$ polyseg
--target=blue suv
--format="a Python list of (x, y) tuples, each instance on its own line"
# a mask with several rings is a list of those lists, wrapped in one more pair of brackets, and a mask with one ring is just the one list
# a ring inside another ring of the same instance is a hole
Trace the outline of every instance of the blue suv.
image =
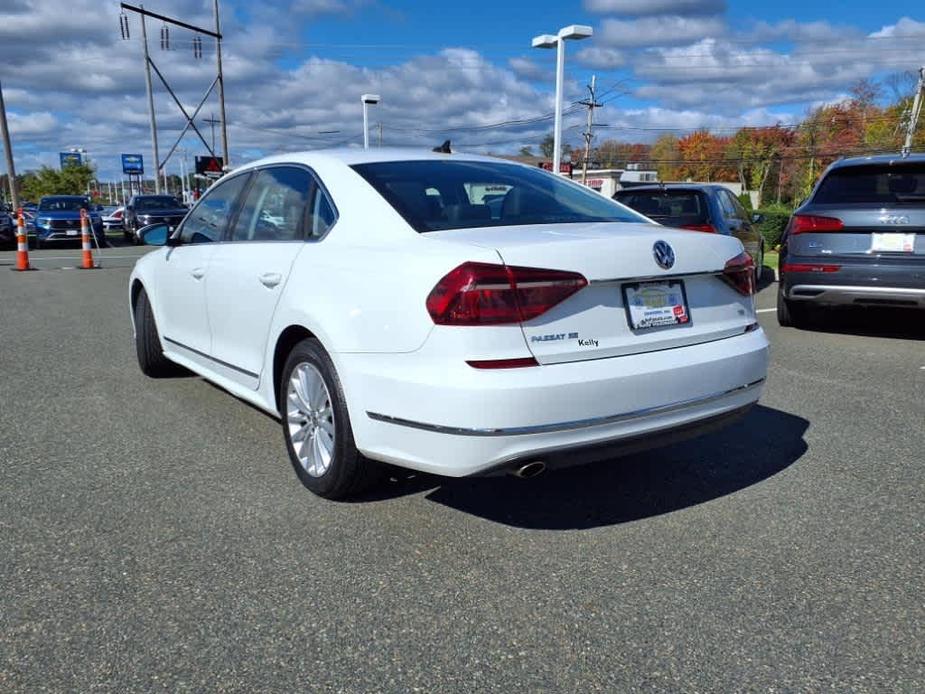
[(43, 244), (65, 241), (79, 242), (81, 232), (80, 209), (88, 209), (91, 231), (96, 239), (96, 243), (101, 246), (105, 244), (105, 235), (102, 219), (88, 198), (84, 196), (62, 195), (41, 197), (35, 219), (35, 230), (36, 248), (40, 248)]

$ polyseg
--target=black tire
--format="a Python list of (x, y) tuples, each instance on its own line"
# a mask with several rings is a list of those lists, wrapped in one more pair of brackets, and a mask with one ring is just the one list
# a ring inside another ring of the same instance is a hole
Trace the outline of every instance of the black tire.
[(787, 300), (779, 289), (777, 297), (777, 316), (779, 324), (784, 327), (807, 328), (809, 323), (809, 312), (808, 307), (800, 303)]
[(127, 229), (123, 229), (123, 235), (124, 241), (129, 242), (133, 241), (133, 237), (132, 235)]
[(137, 298), (134, 314), (135, 322), (135, 337), (136, 353), (140, 369), (146, 375), (152, 378), (163, 378), (172, 376), (182, 373), (182, 368), (169, 360), (164, 356), (153, 313), (146, 292), (142, 289)]
[[(282, 418), (282, 428), (289, 458), (298, 477), (304, 486), (317, 495), (332, 500), (346, 499), (357, 495), (371, 486), (379, 479), (382, 468), (377, 464), (363, 457), (356, 448), (342, 386), (331, 359), (318, 341), (314, 339), (305, 339), (297, 344), (289, 354), (282, 370), (279, 386), (279, 408)], [(289, 381), (296, 368), (303, 364), (311, 365), (321, 377), (327, 392), (331, 415), (328, 419), (334, 424), (333, 451), (329, 465), (323, 473), (317, 476), (310, 474), (302, 464), (297, 454), (289, 431), (288, 406)]]

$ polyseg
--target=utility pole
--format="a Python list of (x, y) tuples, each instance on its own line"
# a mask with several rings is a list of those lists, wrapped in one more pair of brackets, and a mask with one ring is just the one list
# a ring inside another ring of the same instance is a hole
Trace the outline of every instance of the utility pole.
[(904, 158), (910, 153), (917, 124), (922, 106), (922, 94), (925, 87), (925, 66), (919, 69), (919, 78), (913, 103), (912, 109), (907, 126), (907, 130), (903, 147), (902, 152)]
[(587, 121), (587, 130), (583, 134), (585, 141), (585, 153), (583, 162), (582, 181), (583, 186), (587, 184), (587, 173), (589, 165), (591, 153), (591, 144), (593, 136), (592, 130), (593, 124), (593, 115), (594, 109), (602, 107), (602, 104), (595, 100), (595, 92), (596, 76), (592, 76), (591, 83), (588, 87), (589, 91), (589, 99), (579, 103), (586, 106), (588, 110)]
[(211, 138), (212, 150), (214, 153), (215, 145), (215, 126), (223, 121), (214, 119), (214, 114), (210, 114), (210, 118), (202, 120), (211, 126)]
[(18, 210), (19, 205), (14, 164), (11, 141), (8, 126), (4, 100), (3, 101), (2, 86), (0, 84), (0, 131), (2, 131), (2, 136), (4, 145), (8, 178), (10, 190), (11, 203), (14, 213)]
[(145, 15), (141, 13), (140, 18), (142, 31), (146, 84), (150, 121), (154, 167), (155, 192), (158, 194), (161, 192), (159, 175), (160, 168), (158, 146), (156, 121), (153, 96), (153, 89), (146, 31)]
[(224, 87), (222, 64), (222, 53), (221, 48), (222, 40), (221, 36), (218, 0), (214, 0), (213, 4), (215, 23), (215, 32), (218, 38), (216, 40), (217, 72), (218, 91), (220, 107), (221, 130), (224, 165), (227, 170), (230, 166), (226, 121)]
[[(228, 152), (221, 54), (221, 45), (222, 37), (219, 32), (193, 25), (183, 21), (147, 10), (143, 7), (121, 2), (120, 6), (123, 11), (120, 21), (122, 36), (124, 40), (129, 38), (129, 27), (125, 10), (140, 15), (142, 29), (144, 54), (155, 168), (154, 177), (156, 192), (160, 192), (160, 175), (167, 176), (162, 170), (165, 166), (188, 130), (192, 129), (205, 148), (214, 156), (214, 135), (212, 148), (196, 126), (196, 119), (203, 106), (218, 84), (220, 95), (220, 113), (225, 164), (228, 165)], [(149, 55), (145, 19), (147, 17), (164, 22), (161, 41), (162, 50), (169, 49), (167, 29), (168, 24), (194, 32), (193, 47), (194, 58), (199, 59), (203, 55), (200, 34), (216, 38), (218, 73), (191, 115)], [(185, 119), (186, 123), (176, 141), (162, 161), (159, 156), (151, 74), (152, 69), (157, 75)], [(213, 0), (213, 8), (216, 27), (219, 28), (218, 0)], [(139, 179), (138, 185), (143, 187), (143, 182)]]

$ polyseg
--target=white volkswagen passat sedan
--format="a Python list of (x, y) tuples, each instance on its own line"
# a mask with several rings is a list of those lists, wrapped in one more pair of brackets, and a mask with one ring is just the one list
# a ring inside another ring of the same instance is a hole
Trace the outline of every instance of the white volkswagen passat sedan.
[(578, 184), (531, 167), (485, 157), (383, 150), (354, 150), (274, 156), (243, 167), (215, 183), (173, 233), (156, 224), (144, 230), (146, 243), (166, 246), (139, 259), (130, 278), (130, 297), (139, 365), (148, 376), (162, 376), (180, 364), (281, 419), (288, 452), (300, 480), (315, 493), (334, 499), (355, 493), (370, 479), (377, 460), (451, 477), (511, 470), (525, 477), (551, 464), (567, 464), (660, 445), (711, 429), (739, 416), (758, 400), (766, 374), (769, 345), (755, 318), (752, 263), (737, 239), (666, 229)]

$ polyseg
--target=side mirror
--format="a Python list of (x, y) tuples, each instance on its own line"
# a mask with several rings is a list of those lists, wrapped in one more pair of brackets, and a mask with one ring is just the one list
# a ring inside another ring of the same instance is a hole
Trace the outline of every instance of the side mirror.
[(168, 245), (168, 239), (170, 235), (170, 228), (167, 224), (159, 223), (146, 226), (138, 231), (138, 235), (144, 245), (159, 246), (163, 246)]
[(756, 224), (760, 223), (764, 221), (764, 215), (759, 213), (753, 213), (751, 218), (752, 222)]

